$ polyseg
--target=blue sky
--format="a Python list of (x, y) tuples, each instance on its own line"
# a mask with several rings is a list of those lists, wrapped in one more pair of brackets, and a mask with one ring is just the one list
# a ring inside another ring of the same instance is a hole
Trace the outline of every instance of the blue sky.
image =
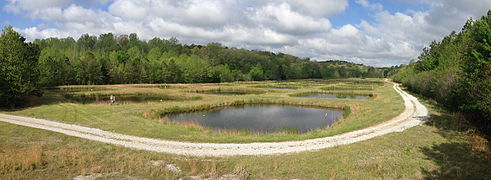
[(430, 1), (422, 0), (314, 0), (308, 1), (286, 0), (165, 0), (4, 0), (0, 2), (0, 25), (5, 26), (12, 26), (29, 40), (52, 37), (73, 37), (77, 39), (83, 32), (95, 35), (110, 32), (118, 35), (136, 32), (144, 40), (156, 37), (165, 38), (176, 37), (183, 43), (205, 44), (211, 42), (218, 42), (227, 46), (287, 53), (302, 57), (308, 57), (317, 60), (337, 59), (377, 66), (388, 66), (406, 63), (417, 57), (423, 47), (433, 40), (439, 40), (453, 30), (458, 31), (469, 17), (477, 18), (486, 13), (491, 7), (491, 0), (434, 0)]

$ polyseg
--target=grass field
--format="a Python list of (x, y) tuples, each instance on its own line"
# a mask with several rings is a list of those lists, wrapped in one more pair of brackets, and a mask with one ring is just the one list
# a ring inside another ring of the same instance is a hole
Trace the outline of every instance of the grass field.
[[(488, 142), (466, 127), (459, 114), (448, 113), (435, 106), (429, 105), (432, 118), (424, 125), (415, 127), (399, 133), (393, 133), (361, 142), (317, 151), (271, 156), (241, 156), (222, 158), (201, 158), (140, 151), (85, 140), (47, 131), (18, 126), (0, 122), (0, 179), (70, 179), (77, 176), (96, 176), (102, 179), (120, 179), (125, 178), (148, 179), (174, 179), (234, 177), (244, 179), (386, 179), (491, 179), (491, 160)], [(168, 167), (178, 167), (180, 171)]]
[[(144, 85), (72, 86), (66, 86), (48, 89), (42, 98), (32, 99), (32, 103), (38, 106), (12, 111), (4, 111), (3, 113), (33, 117), (98, 128), (109, 131), (138, 136), (193, 142), (265, 142), (295, 140), (329, 136), (364, 128), (391, 119), (403, 111), (402, 98), (392, 89), (392, 84), (375, 79), (351, 79), (347, 80), (308, 80), (286, 81), (242, 82), (211, 84), (188, 84)], [(271, 134), (261, 134), (240, 130), (215, 131), (205, 127), (200, 127), (195, 124), (178, 124), (160, 121), (159, 117), (168, 113), (192, 111), (203, 109), (216, 108), (239, 104), (250, 104), (279, 104), (343, 109), (352, 113), (328, 128), (322, 128), (303, 134), (296, 134), (280, 132)], [(69, 102), (66, 98), (75, 97), (79, 99), (90, 98), (108, 98), (111, 94), (117, 97), (148, 96), (148, 101), (139, 101), (135, 103), (118, 103), (112, 106), (106, 100), (93, 103), (76, 103), (73, 99)], [(346, 99), (327, 99), (296, 97), (295, 95), (313, 92), (362, 95), (372, 95), (368, 100)], [(327, 87), (340, 87), (335, 90), (322, 90)], [(361, 87), (370, 87), (369, 91)]]

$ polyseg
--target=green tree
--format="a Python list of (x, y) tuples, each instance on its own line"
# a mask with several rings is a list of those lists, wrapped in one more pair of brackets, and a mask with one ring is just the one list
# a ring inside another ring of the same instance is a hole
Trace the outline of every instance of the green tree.
[(185, 55), (181, 55), (178, 62), (177, 63), (182, 71), (182, 76), (185, 82), (191, 83), (194, 82), (208, 82), (208, 81), (210, 74), (211, 67), (212, 67), (207, 59), (203, 59), (195, 55), (189, 56)]
[(95, 46), (97, 42), (97, 37), (95, 36), (91, 36), (88, 34), (84, 34), (78, 39), (77, 44), (80, 50), (83, 51), (94, 50), (96, 46)]
[(24, 38), (19, 33), (14, 31), (12, 27), (5, 28), (0, 36), (0, 106), (13, 106), (22, 104), (26, 97), (36, 92), (39, 92), (39, 87), (37, 83), (39, 73), (37, 69), (37, 63), (39, 55), (39, 50), (37, 46), (31, 43), (26, 43)]
[(211, 82), (230, 82), (235, 80), (234, 74), (232, 73), (227, 65), (219, 65), (212, 68), (211, 77)]
[(128, 35), (122, 34), (124, 35), (119, 35), (116, 39), (116, 41), (119, 47), (122, 49), (126, 50), (129, 42), (129, 38)]
[(44, 48), (41, 52), (39, 59), (38, 66), (40, 74), (39, 83), (44, 86), (52, 86), (69, 84), (70, 79), (71, 75), (70, 69), (69, 62), (68, 58), (58, 50), (50, 48)]
[(173, 83), (184, 82), (183, 75), (183, 71), (179, 65), (177, 64), (175, 59), (173, 58), (168, 59), (170, 60), (165, 61), (167, 71), (169, 74), (165, 80), (165, 82), (169, 82)]
[(464, 100), (462, 107), (473, 120), (476, 125), (484, 127), (487, 134), (491, 134), (491, 12), (490, 10), (486, 16), (482, 17), (480, 21), (476, 21), (469, 27), (470, 37), (471, 37), (470, 50), (466, 55), (462, 64), (463, 73), (461, 79), (463, 89), (461, 92), (465, 94), (466, 98)]
[(257, 65), (253, 67), (249, 72), (249, 74), (252, 80), (257, 81), (264, 80), (264, 71), (261, 64), (255, 64)]
[(106, 52), (111, 51), (117, 50), (118, 49), (118, 45), (116, 40), (113, 34), (111, 33), (106, 33), (108, 34), (103, 34), (99, 35), (98, 42), (97, 40), (96, 46), (98, 50)]
[(75, 61), (74, 67), (76, 82), (78, 84), (90, 84), (88, 85), (97, 84), (101, 84), (103, 81), (103, 77), (101, 69), (102, 65), (101, 64), (96, 58), (94, 54), (90, 52), (85, 52), (79, 59)]

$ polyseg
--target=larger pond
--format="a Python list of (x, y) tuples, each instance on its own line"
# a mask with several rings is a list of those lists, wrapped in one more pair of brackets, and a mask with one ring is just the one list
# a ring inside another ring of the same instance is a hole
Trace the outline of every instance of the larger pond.
[(165, 116), (164, 119), (176, 122), (186, 122), (193, 121), (198, 122), (201, 126), (210, 127), (216, 129), (231, 129), (248, 130), (252, 132), (271, 133), (283, 131), (293, 131), (299, 133), (304, 133), (314, 129), (332, 125), (337, 120), (341, 118), (343, 113), (341, 110), (334, 110), (313, 108), (275, 105), (248, 105), (244, 106), (238, 106), (203, 112), (185, 113)]

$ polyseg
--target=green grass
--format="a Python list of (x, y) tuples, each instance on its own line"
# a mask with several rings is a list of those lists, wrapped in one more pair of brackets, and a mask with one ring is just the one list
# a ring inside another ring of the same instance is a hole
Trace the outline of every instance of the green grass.
[[(369, 92), (351, 91), (347, 92), (349, 91), (305, 91), (303, 92), (291, 94), (288, 96), (295, 97), (299, 97), (307, 95), (316, 94), (327, 94), (342, 95), (342, 96), (338, 98), (346, 98), (346, 96), (362, 96), (373, 97), (374, 95), (374, 94)], [(321, 89), (323, 89), (322, 87)]]
[[(317, 83), (318, 84), (326, 84), (333, 83), (329, 80), (299, 80), (295, 81), (238, 82), (218, 84), (174, 84), (169, 88), (164, 89), (158, 88), (140, 88), (134, 86), (151, 86), (149, 85), (123, 85), (97, 86), (111, 89), (106, 91), (97, 91), (92, 93), (116, 94), (164, 94), (175, 99), (189, 99), (158, 102), (133, 103), (111, 106), (107, 103), (89, 104), (83, 104), (67, 103), (61, 100), (62, 96), (57, 92), (46, 92), (45, 96), (38, 100), (39, 106), (4, 113), (33, 117), (98, 128), (109, 131), (131, 135), (172, 140), (195, 142), (266, 142), (298, 140), (330, 136), (371, 126), (393, 118), (402, 112), (404, 108), (401, 97), (393, 89), (391, 83), (384, 83), (380, 80), (368, 80), (384, 84), (376, 87), (373, 91), (362, 91), (358, 93), (368, 93), (376, 95), (368, 100), (344, 99), (327, 99), (295, 97), (290, 97), (289, 94), (319, 91), (321, 86), (312, 86), (299, 89), (267, 90), (256, 88), (250, 88), (250, 84), (266, 86), (277, 84), (293, 84), (300, 85)], [(351, 113), (346, 117), (334, 123), (331, 127), (327, 127), (300, 134), (278, 132), (271, 134), (232, 133), (225, 131), (219, 132), (208, 129), (163, 122), (159, 120), (158, 116), (166, 113), (192, 111), (227, 106), (238, 102), (247, 103), (262, 103), (344, 109), (342, 108), (349, 107)], [(214, 95), (200, 93), (212, 89), (240, 90), (246, 92), (252, 91), (264, 92), (260, 94), (228, 95)], [(358, 79), (345, 81), (362, 81)], [(225, 84), (228, 88), (220, 88)], [(93, 92), (76, 92), (80, 93), (91, 93)]]
[(236, 88), (237, 89), (227, 88), (216, 88), (214, 89), (205, 89), (189, 90), (186, 92), (197, 93), (209, 94), (220, 95), (239, 95), (258, 94), (262, 94), (268, 92), (260, 89), (246, 89), (240, 88), (242, 89)]
[[(94, 173), (112, 174), (112, 176), (102, 178), (118, 179), (125, 178), (148, 179), (170, 179), (189, 178), (195, 176), (217, 178), (226, 174), (234, 174), (238, 177), (253, 179), (377, 179), (491, 179), (491, 161), (489, 149), (489, 143), (469, 131), (461, 122), (461, 116), (445, 112), (434, 106), (430, 106), (433, 118), (424, 125), (411, 128), (403, 132), (390, 134), (353, 144), (315, 151), (280, 155), (264, 156), (240, 156), (220, 158), (208, 158), (180, 156), (170, 154), (141, 151), (75, 138), (52, 132), (4, 123), (0, 123), (0, 179), (70, 179), (76, 176)], [(174, 174), (163, 166), (152, 166), (150, 161), (157, 161), (177, 166), (183, 171)], [(482, 144), (487, 145), (488, 149), (484, 151)]]
[(285, 84), (272, 84), (270, 85), (262, 85), (250, 86), (252, 87), (259, 88), (276, 89), (299, 89), (303, 87), (299, 85)]

